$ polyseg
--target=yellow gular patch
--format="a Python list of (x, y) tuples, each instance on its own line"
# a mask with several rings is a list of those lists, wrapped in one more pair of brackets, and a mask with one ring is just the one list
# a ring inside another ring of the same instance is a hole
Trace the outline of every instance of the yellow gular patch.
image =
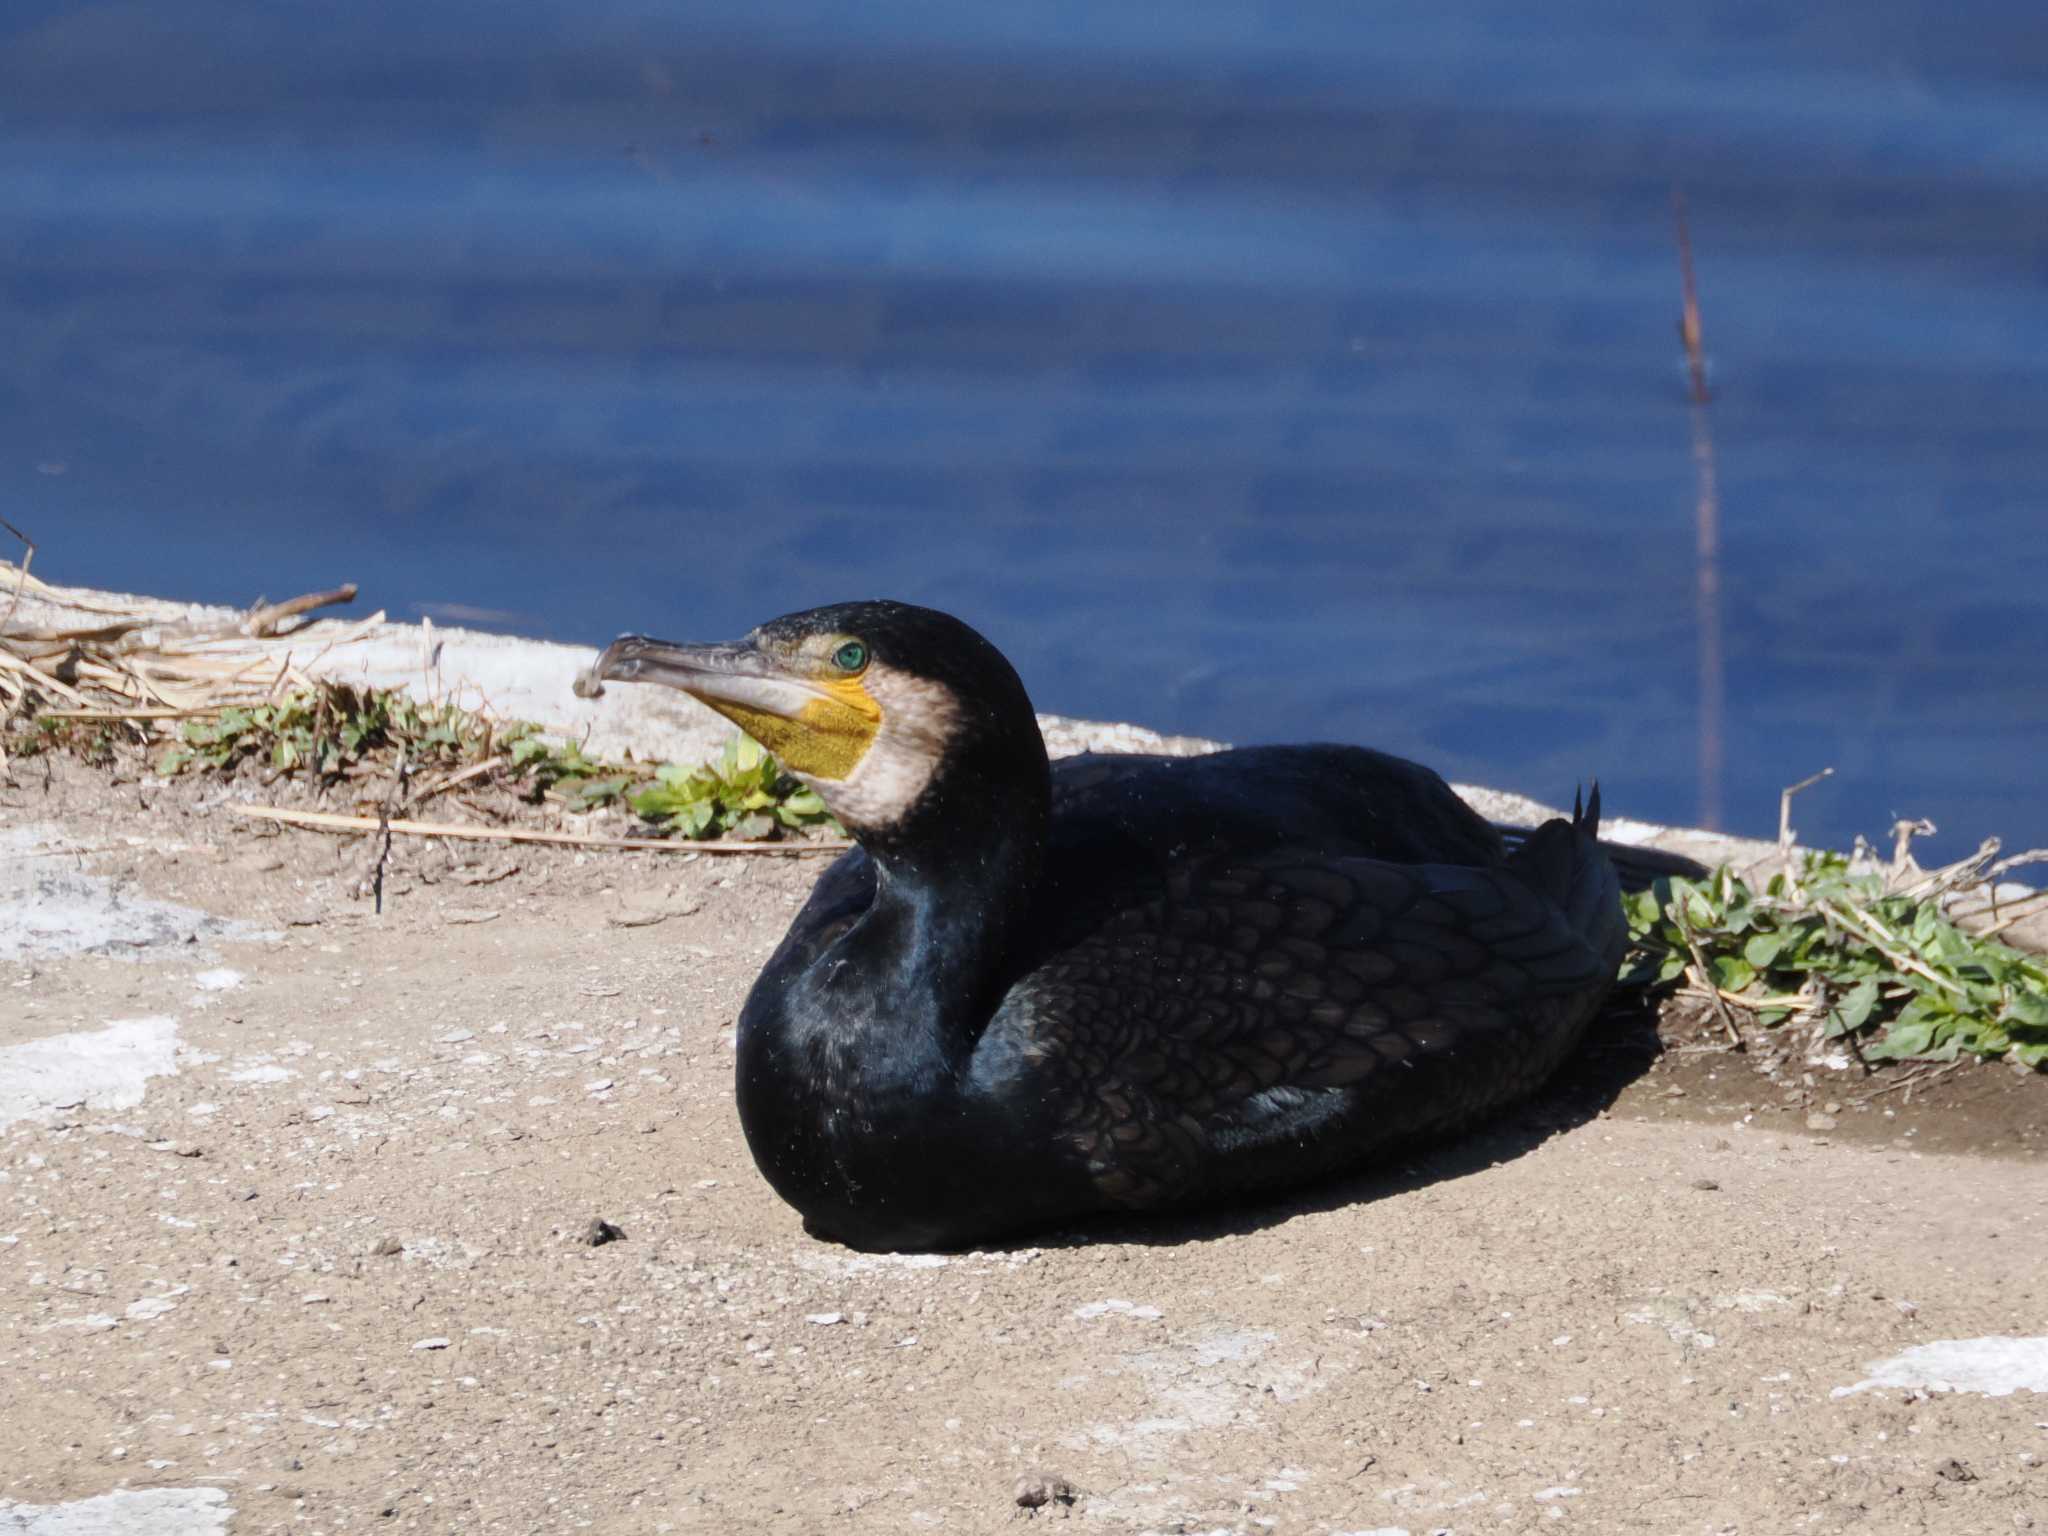
[(730, 719), (792, 771), (826, 780), (844, 780), (852, 774), (872, 744), (881, 722), (882, 709), (856, 677), (820, 683), (829, 696), (808, 700), (794, 718), (758, 710), (737, 702), (709, 699), (703, 701)]

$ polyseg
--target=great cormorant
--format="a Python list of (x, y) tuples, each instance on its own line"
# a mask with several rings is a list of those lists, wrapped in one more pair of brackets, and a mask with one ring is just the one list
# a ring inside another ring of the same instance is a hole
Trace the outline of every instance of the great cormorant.
[(1510, 853), (1499, 834), (1425, 767), (1353, 745), (1251, 747), (1194, 757), (1088, 755), (1050, 765), (1024, 685), (999, 651), (962, 621), (930, 609), (879, 600), (835, 605), (775, 619), (736, 643), (680, 645), (629, 635), (607, 647), (578, 691), (618, 678), (675, 686), (731, 719), (817, 792), (860, 845), (829, 867), (752, 989), (737, 1029), (737, 1108), (757, 1165), (813, 1232), (865, 1250), (953, 1247), (1093, 1213), (1203, 1207), (1361, 1167), (1386, 1148), (1451, 1133), (1540, 1085), (1574, 1047), (1613, 984), (1626, 941), (1615, 873), (1596, 840), (1600, 800), (1537, 829)]

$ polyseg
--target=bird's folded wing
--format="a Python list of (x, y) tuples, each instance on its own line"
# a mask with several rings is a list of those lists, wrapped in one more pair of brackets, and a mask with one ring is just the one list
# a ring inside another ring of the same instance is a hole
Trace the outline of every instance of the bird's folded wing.
[(1028, 1057), (1063, 1080), (1064, 1132), (1106, 1192), (1143, 1203), (1191, 1177), (1205, 1159), (1266, 1140), (1312, 1134), (1320, 1121), (1407, 1093), (1454, 1111), (1463, 1097), (1492, 1098), (1542, 1052), (1534, 1039), (1612, 979), (1612, 972), (1555, 905), (1507, 869), (1398, 865), (1363, 859), (1300, 861), (1273, 856), (1198, 866), (1177, 873), (1162, 897), (1120, 913), (1038, 967), (1004, 1004), (1029, 1035)]

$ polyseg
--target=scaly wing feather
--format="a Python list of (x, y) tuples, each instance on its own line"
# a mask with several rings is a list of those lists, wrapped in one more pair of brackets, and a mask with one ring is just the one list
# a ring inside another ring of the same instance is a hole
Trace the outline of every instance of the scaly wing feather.
[(1568, 1049), (1614, 975), (1614, 963), (1514, 869), (1270, 857), (1187, 865), (1173, 872), (1161, 897), (1126, 909), (1041, 965), (1007, 997), (995, 1023), (1025, 1032), (1025, 1058), (1060, 1081), (1051, 1091), (1064, 1108), (1063, 1135), (1108, 1199), (1135, 1207), (1174, 1203), (1205, 1190), (1254, 1182), (1261, 1147), (1325, 1135), (1342, 1139), (1339, 1155), (1460, 1121), (1542, 1079)]

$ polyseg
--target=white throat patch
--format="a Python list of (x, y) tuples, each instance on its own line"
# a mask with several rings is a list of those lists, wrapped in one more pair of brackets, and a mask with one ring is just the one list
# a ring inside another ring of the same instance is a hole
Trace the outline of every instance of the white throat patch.
[(940, 763), (959, 721), (959, 706), (949, 690), (935, 682), (877, 665), (861, 680), (868, 693), (881, 706), (882, 718), (873, 740), (847, 779), (837, 780), (797, 775), (823, 797), (834, 814), (852, 831), (885, 829), (901, 820), (917, 802)]

